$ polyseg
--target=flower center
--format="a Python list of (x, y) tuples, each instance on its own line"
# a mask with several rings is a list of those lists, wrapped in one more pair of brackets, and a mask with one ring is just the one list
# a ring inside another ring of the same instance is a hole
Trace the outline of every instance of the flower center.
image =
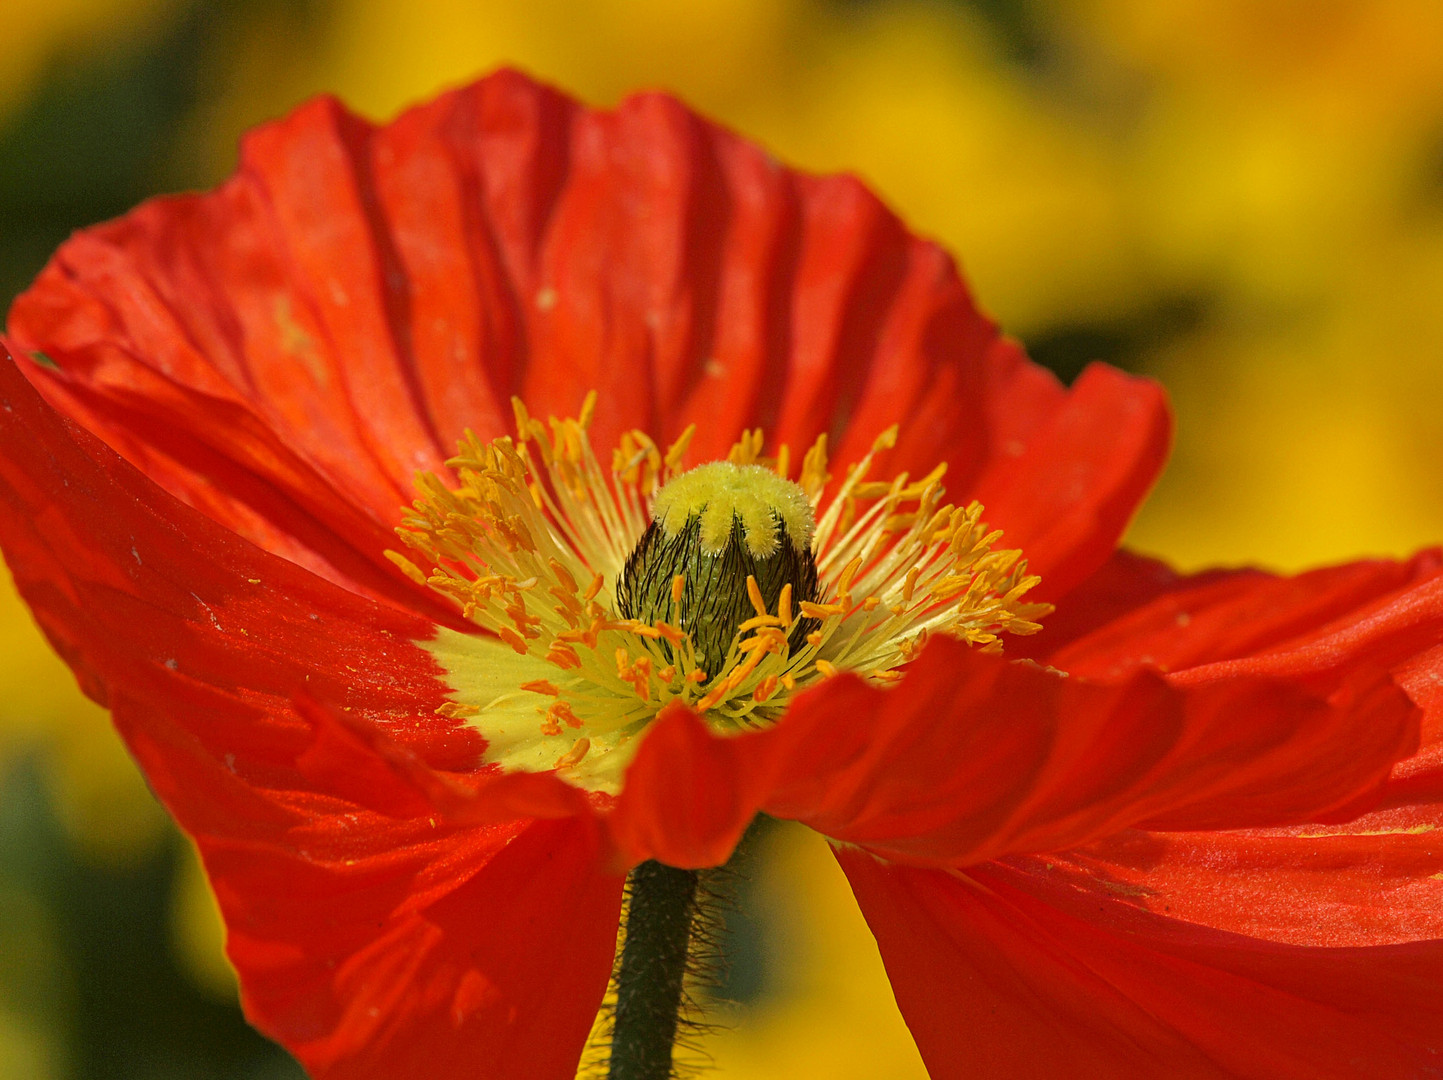
[(488, 740), (486, 759), (506, 769), (553, 770), (586, 789), (615, 792), (641, 736), (659, 711), (673, 701), (692, 707), (721, 733), (774, 723), (797, 692), (847, 669), (880, 686), (895, 682), (932, 633), (945, 633), (989, 650), (1001, 649), (1001, 633), (1032, 634), (1051, 606), (1024, 601), (1036, 581), (1017, 550), (993, 550), (1001, 534), (982, 523), (979, 503), (958, 507), (942, 502), (944, 465), (919, 479), (870, 480), (875, 455), (895, 444), (896, 427), (884, 433), (829, 496), (825, 435), (804, 455), (796, 481), (789, 479), (789, 447), (763, 458), (761, 431), (745, 432), (725, 461), (683, 469), (691, 428), (665, 451), (640, 431), (626, 433), (604, 472), (587, 437), (596, 397), (589, 395), (578, 418), (539, 423), (516, 401), (518, 437), (484, 442), (467, 432), (453, 460), (454, 484), (428, 473), (418, 476), (419, 498), (398, 533), (415, 557), (387, 552), (409, 576), (452, 598), (484, 635), (441, 630), (427, 646), (443, 670), (450, 699), (441, 712), (476, 724)]
[[(789, 651), (796, 652), (816, 620), (789, 618), (794, 604), (817, 600), (818, 573), (811, 545), (814, 528), (813, 507), (801, 487), (763, 466), (713, 462), (676, 476), (657, 492), (652, 505), (653, 520), (624, 564), (617, 586), (617, 607), (622, 616), (648, 622), (676, 615), (678, 624), (691, 641), (697, 662), (704, 672), (721, 672), (739, 635), (765, 625), (786, 628)], [(677, 660), (677, 648), (668, 644), (668, 656)]]

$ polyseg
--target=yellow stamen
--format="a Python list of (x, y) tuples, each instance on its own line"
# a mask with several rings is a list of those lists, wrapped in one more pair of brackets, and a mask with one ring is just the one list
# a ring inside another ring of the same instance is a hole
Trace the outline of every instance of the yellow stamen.
[(696, 424), (690, 424), (666, 451), (664, 458), (664, 464), (669, 471), (680, 471), (688, 448), (696, 430)]
[(569, 596), (574, 596), (578, 591), (578, 586), (574, 578), (564, 565), (554, 558), (548, 558), (548, 565), (559, 581), (560, 588)]
[(659, 635), (675, 645), (679, 644), (689, 636), (682, 630), (663, 621), (657, 621), (652, 625)]
[[(614, 793), (650, 721), (671, 701), (693, 707), (718, 731), (767, 726), (783, 714), (795, 694), (848, 670), (880, 687), (896, 683), (934, 634), (945, 634), (990, 652), (1002, 649), (1005, 635), (1035, 633), (1051, 607), (1025, 599), (1037, 583), (1020, 552), (997, 548), (1002, 534), (987, 527), (979, 504), (945, 504), (942, 466), (917, 479), (880, 474), (879, 456), (897, 445), (898, 428), (885, 430), (837, 482), (829, 471), (825, 435), (802, 455), (796, 485), (787, 480), (792, 453), (783, 445), (768, 459), (761, 430), (743, 431), (721, 471), (685, 470), (684, 459), (696, 429), (690, 427), (664, 451), (643, 431), (624, 432), (605, 470), (589, 444), (597, 399), (588, 394), (576, 419), (538, 419), (515, 400), (516, 437), (484, 441), (467, 432), (451, 462), (456, 487), (429, 473), (417, 478), (417, 501), (396, 532), (410, 552), (387, 556), (409, 580), (428, 585), (486, 633), (472, 636), (438, 629), (432, 648), (453, 696), (436, 713), (477, 727), (488, 739), (484, 759), (508, 769), (563, 769), (568, 783)], [(791, 542), (817, 570), (817, 587), (784, 581), (770, 612), (756, 576), (745, 581), (751, 615), (724, 629), (724, 653), (703, 652), (681, 624), (688, 578), (677, 572), (660, 588), (659, 609), (623, 618), (616, 593), (621, 570), (656, 514), (655, 501), (668, 489), (686, 528), (729, 536), (735, 519), (753, 531), (747, 546)], [(720, 497), (707, 484), (727, 478), (726, 469), (754, 470)], [(555, 741), (569, 729), (577, 734), (564, 754)], [(700, 519), (715, 502), (716, 522)]]
[(546, 659), (565, 670), (581, 668), (581, 661), (579, 655), (571, 645), (558, 641), (553, 641), (548, 648)]
[(591, 747), (590, 738), (582, 737), (575, 742), (570, 750), (557, 759), (555, 767), (559, 769), (569, 768), (578, 764), (585, 758)]
[(388, 559), (399, 568), (409, 579), (418, 584), (423, 585), (428, 584), (428, 577), (411, 560), (397, 552), (389, 550), (384, 553)]
[(823, 432), (804, 456), (801, 473), (798, 482), (814, 505), (818, 504), (827, 485), (832, 477), (827, 471), (827, 436)]
[(511, 627), (506, 625), (501, 625), (496, 628), (497, 635), (519, 654), (524, 655), (528, 652), (527, 639)]
[(783, 626), (788, 625), (777, 616), (769, 615), (759, 615), (742, 623), (738, 628), (738, 632), (745, 633), (763, 626)]
[(561, 721), (573, 729), (582, 727), (582, 722), (574, 713), (568, 703), (563, 700), (558, 700), (548, 707), (545, 713), (546, 719), (554, 726), (557, 721)]
[(763, 597), (754, 575), (748, 575), (746, 579), (746, 586), (749, 599), (754, 609), (759, 617), (765, 617), (769, 614)]

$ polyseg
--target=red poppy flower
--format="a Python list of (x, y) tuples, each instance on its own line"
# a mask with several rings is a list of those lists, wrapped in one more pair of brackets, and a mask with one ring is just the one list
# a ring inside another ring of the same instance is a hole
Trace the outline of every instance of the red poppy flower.
[[(1095, 365), (1066, 390), (979, 316), (946, 254), (903, 228), (855, 179), (799, 175), (660, 95), (599, 113), (505, 72), (374, 127), (323, 99), (248, 137), (238, 174), (214, 193), (160, 200), (71, 239), (12, 310), (0, 383), (0, 540), (24, 596), (89, 693), (105, 704), (157, 793), (198, 844), (225, 916), (248, 1017), (321, 1077), (571, 1076), (611, 972), (625, 870), (648, 857), (683, 868), (722, 863), (756, 812), (804, 821), (830, 838), (877, 939), (903, 1013), (934, 1076), (1417, 1077), (1443, 1071), (1443, 814), (1443, 577), (1437, 552), (1283, 578), (1249, 570), (1184, 577), (1114, 546), (1167, 451), (1169, 413), (1156, 385)], [(709, 673), (665, 616), (619, 612), (616, 573), (646, 523), (645, 498), (672, 471), (729, 455), (798, 476), (816, 504), (820, 582), (812, 600), (758, 589), (749, 634)], [(511, 432), (513, 394), (538, 414), (570, 415), (597, 389), (595, 415)], [(945, 509), (931, 468), (944, 461), (951, 495), (986, 508)], [(623, 447), (613, 489), (590, 448)], [(828, 439), (798, 470), (777, 460)]]

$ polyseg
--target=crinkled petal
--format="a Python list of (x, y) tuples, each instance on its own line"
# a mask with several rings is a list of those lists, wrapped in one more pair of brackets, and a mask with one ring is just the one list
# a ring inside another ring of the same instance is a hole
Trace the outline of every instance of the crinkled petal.
[(674, 707), (665, 711), (645, 734), (642, 744), (625, 774), (625, 786), (605, 820), (616, 849), (628, 864), (652, 858), (676, 867), (699, 868), (724, 864), (768, 795), (776, 769), (754, 752), (751, 735), (731, 738), (716, 736), (690, 709)]
[(360, 817), (352, 826), (369, 834), (361, 845), (337, 845), (330, 831), (306, 825), (288, 831), (285, 844), (236, 843), (223, 838), (199, 837), (205, 864), (230, 927), (228, 953), (241, 974), (245, 1012), (256, 1026), (291, 1049), (317, 1079), (390, 1080), (401, 1075), (460, 1078), (483, 1074), (509, 1080), (571, 1078), (611, 973), (623, 878), (599, 873), (597, 837), (587, 818), (445, 832), (416, 820), (399, 829)]
[[(383, 1078), (431, 1064), (430, 1076), (464, 1076), (492, 1055), (502, 1076), (570, 1075), (609, 974), (622, 878), (603, 869), (602, 841), (579, 796), (550, 777), (496, 778), (475, 769), (484, 743), (473, 729), (434, 713), (445, 693), (429, 654), (412, 643), (432, 630), (426, 620), (351, 594), (258, 548), (176, 501), (93, 438), (63, 422), (6, 359), (0, 365), (0, 537), (22, 593), (92, 694), (106, 703), (155, 791), (199, 844), (221, 900), (250, 1017), (302, 1057), (318, 1076)], [(566, 819), (539, 823), (504, 819), (528, 812)]]
[[(1426, 589), (1443, 565), (1438, 552), (1429, 550), (1407, 561), (1369, 560), (1319, 569), (1295, 576), (1281, 576), (1254, 569), (1216, 570), (1186, 577), (1158, 562), (1120, 551), (1046, 621), (1042, 633), (1017, 643), (1016, 650), (1078, 675), (1101, 679), (1120, 678), (1144, 666), (1169, 673), (1276, 652), (1312, 652), (1312, 664), (1282, 668), (1270, 661), (1266, 670), (1291, 675), (1311, 674), (1346, 658), (1387, 665), (1437, 642), (1440, 626), (1424, 607), (1408, 605), (1414, 589)], [(1359, 645), (1391, 635), (1401, 647), (1345, 655), (1326, 642), (1350, 626)], [(1398, 610), (1392, 620), (1371, 613), (1381, 606)]]
[(679, 709), (660, 720), (647, 735), (629, 771), (617, 813), (621, 847), (637, 859), (654, 855), (687, 865), (709, 865), (725, 855), (755, 810), (804, 822), (829, 836), (908, 863), (960, 866), (1017, 852), (1070, 847), (1139, 824), (1170, 828), (1223, 828), (1317, 820), (1377, 795), (1394, 765), (1418, 746), (1418, 712), (1383, 672), (1360, 673), (1324, 698), (1286, 682), (1247, 678), (1195, 689), (1171, 687), (1158, 675), (1141, 671), (1118, 685), (1095, 684), (1025, 663), (1013, 663), (946, 640), (931, 643), (895, 689), (882, 690), (845, 675), (801, 696), (773, 730), (728, 738), (717, 737)]
[(1357, 569), (1339, 568), (1333, 574), (1381, 578), (1382, 587), (1344, 612), (1296, 633), (1273, 647), (1247, 655), (1220, 658), (1178, 671), (1170, 677), (1174, 683), (1195, 686), (1216, 685), (1240, 678), (1260, 677), (1323, 682), (1337, 672), (1372, 666), (1386, 667), (1422, 711), (1419, 752), (1399, 762), (1389, 786), (1389, 804), (1443, 801), (1443, 573), (1438, 573), (1439, 554), (1430, 550), (1399, 566), (1362, 564)]
[[(155, 705), (126, 689), (113, 695), (115, 721), (148, 777), (178, 781), (162, 791), (168, 806), (196, 839), (228, 929), (227, 952), (240, 977), (243, 1006), (250, 1021), (293, 1052), (317, 1079), (376, 1080), (422, 1074), (444, 1080), (473, 1076), (478, 1060), (498, 1078), (572, 1077), (611, 971), (623, 878), (607, 868), (595, 820), (585, 815), (547, 821), (510, 820), (481, 826), (458, 824), (450, 807), (474, 808), (480, 801), (470, 789), (433, 790), (448, 782), (396, 744), (381, 758), (348, 727), (321, 731), (296, 760), (294, 782), (285, 785), (274, 769), (266, 787), (245, 778), (244, 759), (218, 760), (187, 731), (155, 723)], [(299, 714), (322, 725), (317, 706), (302, 704)], [(197, 696), (198, 716), (213, 719), (216, 709)]]
[(1146, 910), (1237, 933), (1306, 946), (1352, 946), (1394, 944), (1421, 939), (1443, 939), (1443, 805), (1433, 802), (1378, 810), (1341, 824), (1295, 826), (1284, 829), (1201, 832), (1125, 832), (1073, 851), (1032, 858), (1034, 865), (1045, 861), (1054, 873), (1067, 875), (1081, 888), (1106, 890)]
[(1068, 395), (978, 313), (947, 254), (914, 236), (854, 178), (803, 176), (663, 95), (638, 95), (612, 111), (594, 111), (512, 72), (502, 72), (375, 126), (322, 98), (246, 137), (238, 174), (213, 193), (158, 200), (71, 239), (10, 312), (9, 337), (27, 373), (53, 402), (178, 496), (260, 545), (350, 588), (418, 610), (438, 603), (383, 559), (419, 469), (438, 470), (467, 426), (489, 438), (510, 430), (510, 394), (523, 394), (537, 413), (571, 414), (590, 387), (602, 392), (593, 434), (603, 456), (621, 432), (637, 426), (666, 441), (698, 422), (692, 461), (723, 455), (741, 429), (760, 425), (797, 455), (826, 432), (839, 465), (865, 451), (879, 431), (899, 421), (904, 429), (888, 466), (925, 471), (946, 458), (963, 489), (995, 460), (1059, 435), (1053, 419)]
[(229, 752), (246, 758), (254, 748), (257, 769), (279, 753), (297, 753), (310, 729), (294, 718), (289, 699), (305, 693), (386, 725), (434, 768), (473, 769), (484, 744), (476, 731), (433, 712), (446, 698), (435, 664), (414, 642), (435, 632), (428, 620), (351, 594), (255, 546), (175, 500), (87, 433), (64, 421), (41, 399), (9, 360), (0, 355), (0, 495), (4, 500), (0, 531), (10, 568), (43, 629), (71, 663), (88, 691), (105, 702), (112, 688), (155, 682), (177, 697), (210, 693), (225, 701), (233, 718), (206, 724), (179, 710), (157, 722), (184, 725), (218, 757)]
[(984, 471), (967, 494), (985, 504), (989, 524), (1004, 531), (1006, 545), (1023, 549), (1032, 571), (1043, 577), (1037, 596), (1052, 601), (1066, 594), (1107, 560), (1142, 499), (1160, 472), (1170, 445), (1171, 419), (1163, 389), (1152, 381), (1128, 376), (1104, 365), (1093, 364), (1078, 379), (1064, 401), (1026, 444), (1019, 440)]
[(1082, 1076), (1204, 1080), (1363, 1080), (1434, 1075), (1443, 1065), (1437, 1034), (1443, 1027), (1443, 999), (1435, 992), (1443, 969), (1443, 941), (1351, 948), (1302, 947), (1253, 938), (1139, 910), (1113, 891), (1077, 889), (1072, 883), (994, 863), (963, 872), (892, 866), (853, 848), (837, 852), (880, 947), (895, 994), (931, 1075), (987, 1078)]
[(884, 467), (924, 472), (945, 459), (956, 496), (988, 501), (991, 520), (1027, 549), (1051, 596), (1063, 594), (1107, 553), (1155, 474), (1167, 443), (1167, 411), (1156, 385), (1096, 366), (1067, 392), (979, 314), (946, 253), (916, 238), (855, 178), (802, 176), (663, 95), (638, 95), (611, 112), (595, 111), (506, 71), (373, 127), (324, 98), (247, 137), (239, 173), (214, 193), (159, 200), (71, 239), (10, 313), (10, 335), (27, 372), (60, 407), (177, 495), (248, 538), (347, 587), (443, 618), (443, 607), (383, 558), (418, 469), (438, 470), (466, 426), (490, 438), (510, 428), (508, 396), (522, 393), (538, 414), (573, 412), (588, 387), (602, 391), (593, 436), (603, 455), (621, 432), (637, 426), (666, 441), (697, 422), (692, 461), (722, 456), (740, 430), (759, 425), (798, 456), (819, 434), (829, 434), (838, 468), (866, 451), (879, 431), (900, 422), (900, 439)]
[[(1323, 625), (1311, 629), (1270, 650), (1255, 655), (1195, 666), (1176, 677), (1196, 685), (1246, 675), (1303, 678), (1325, 671), (1367, 664), (1397, 667), (1406, 682), (1411, 676), (1420, 699), (1432, 695), (1425, 674), (1433, 665), (1432, 658), (1443, 639), (1443, 575), (1433, 571), (1424, 580), (1389, 593)], [(1436, 568), (1436, 556), (1429, 552), (1420, 559), (1430, 570)]]
[(390, 817), (424, 817), (457, 825), (493, 825), (534, 818), (559, 818), (591, 814), (594, 805), (582, 791), (561, 781), (554, 772), (499, 771), (493, 768), (460, 777), (431, 768), (412, 750), (396, 741), (382, 725), (349, 712), (338, 712), (307, 696), (293, 703), (298, 716), (311, 726), (311, 742), (296, 758), (296, 769), (310, 789), (337, 796)]
[[(390, 527), (410, 497), (409, 485), (384, 475), (356, 428), (367, 403), (354, 401), (339, 371), (317, 358), (325, 338), (288, 277), (288, 252), (275, 234), (263, 191), (244, 173), (212, 195), (153, 201), (118, 221), (79, 233), (60, 250), (32, 288), (15, 301), (10, 317), (10, 343), (31, 377), (55, 406), (100, 437), (167, 490), (259, 545), (352, 589), (418, 609), (436, 603), (380, 556), (393, 542)], [(29, 364), (29, 357), (44, 358), (59, 368)]]
[(1117, 682), (1144, 668), (1166, 672), (1175, 684), (1221, 683), (1240, 677), (1284, 678), (1324, 688), (1342, 672), (1363, 666), (1386, 667), (1423, 712), (1420, 750), (1396, 767), (1388, 796), (1394, 804), (1443, 801), (1443, 575), (1443, 554), (1428, 549), (1405, 561), (1370, 560), (1324, 568), (1290, 577), (1253, 569), (1217, 570), (1182, 576), (1159, 562), (1120, 550), (1051, 617), (1039, 635), (1009, 643), (1009, 649), (1091, 679)]

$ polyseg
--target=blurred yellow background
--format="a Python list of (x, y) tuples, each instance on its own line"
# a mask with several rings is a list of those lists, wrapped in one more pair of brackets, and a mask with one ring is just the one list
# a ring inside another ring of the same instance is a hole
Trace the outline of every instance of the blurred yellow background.
[[(1180, 425), (1173, 461), (1128, 542), (1186, 567), (1254, 562), (1286, 570), (1371, 554), (1400, 555), (1443, 538), (1443, 207), (1443, 4), (1420, 0), (670, 0), (244, 0), (220, 5), (180, 0), (21, 0), (0, 13), (0, 251), (14, 292), (64, 230), (120, 210), (107, 197), (215, 182), (232, 166), (238, 132), (324, 90), (377, 119), (504, 62), (604, 105), (637, 88), (665, 87), (805, 169), (858, 172), (911, 223), (956, 252), (984, 307), (1065, 378), (1095, 358), (1159, 377), (1172, 393)], [(731, 1028), (706, 1040), (722, 1077), (921, 1077), (924, 1072), (893, 1006), (873, 945), (823, 844), (796, 829), (769, 833), (749, 902), (767, 958), (749, 1003), (727, 1010)], [(167, 851), (169, 945), (178, 968), (202, 994), (227, 994), (213, 914), (194, 864), (170, 836), (98, 709), (83, 703), (12, 597), (0, 603), (0, 763), (32, 762), (69, 853), (89, 873), (124, 874)], [(0, 1077), (129, 1076), (84, 1051), (86, 966), (67, 960), (59, 910), (16, 854), (0, 864), (0, 926), (34, 926), (24, 958), (0, 964)], [(71, 172), (121, 177), (97, 195)], [(37, 205), (50, 208), (49, 232), (25, 231)]]

